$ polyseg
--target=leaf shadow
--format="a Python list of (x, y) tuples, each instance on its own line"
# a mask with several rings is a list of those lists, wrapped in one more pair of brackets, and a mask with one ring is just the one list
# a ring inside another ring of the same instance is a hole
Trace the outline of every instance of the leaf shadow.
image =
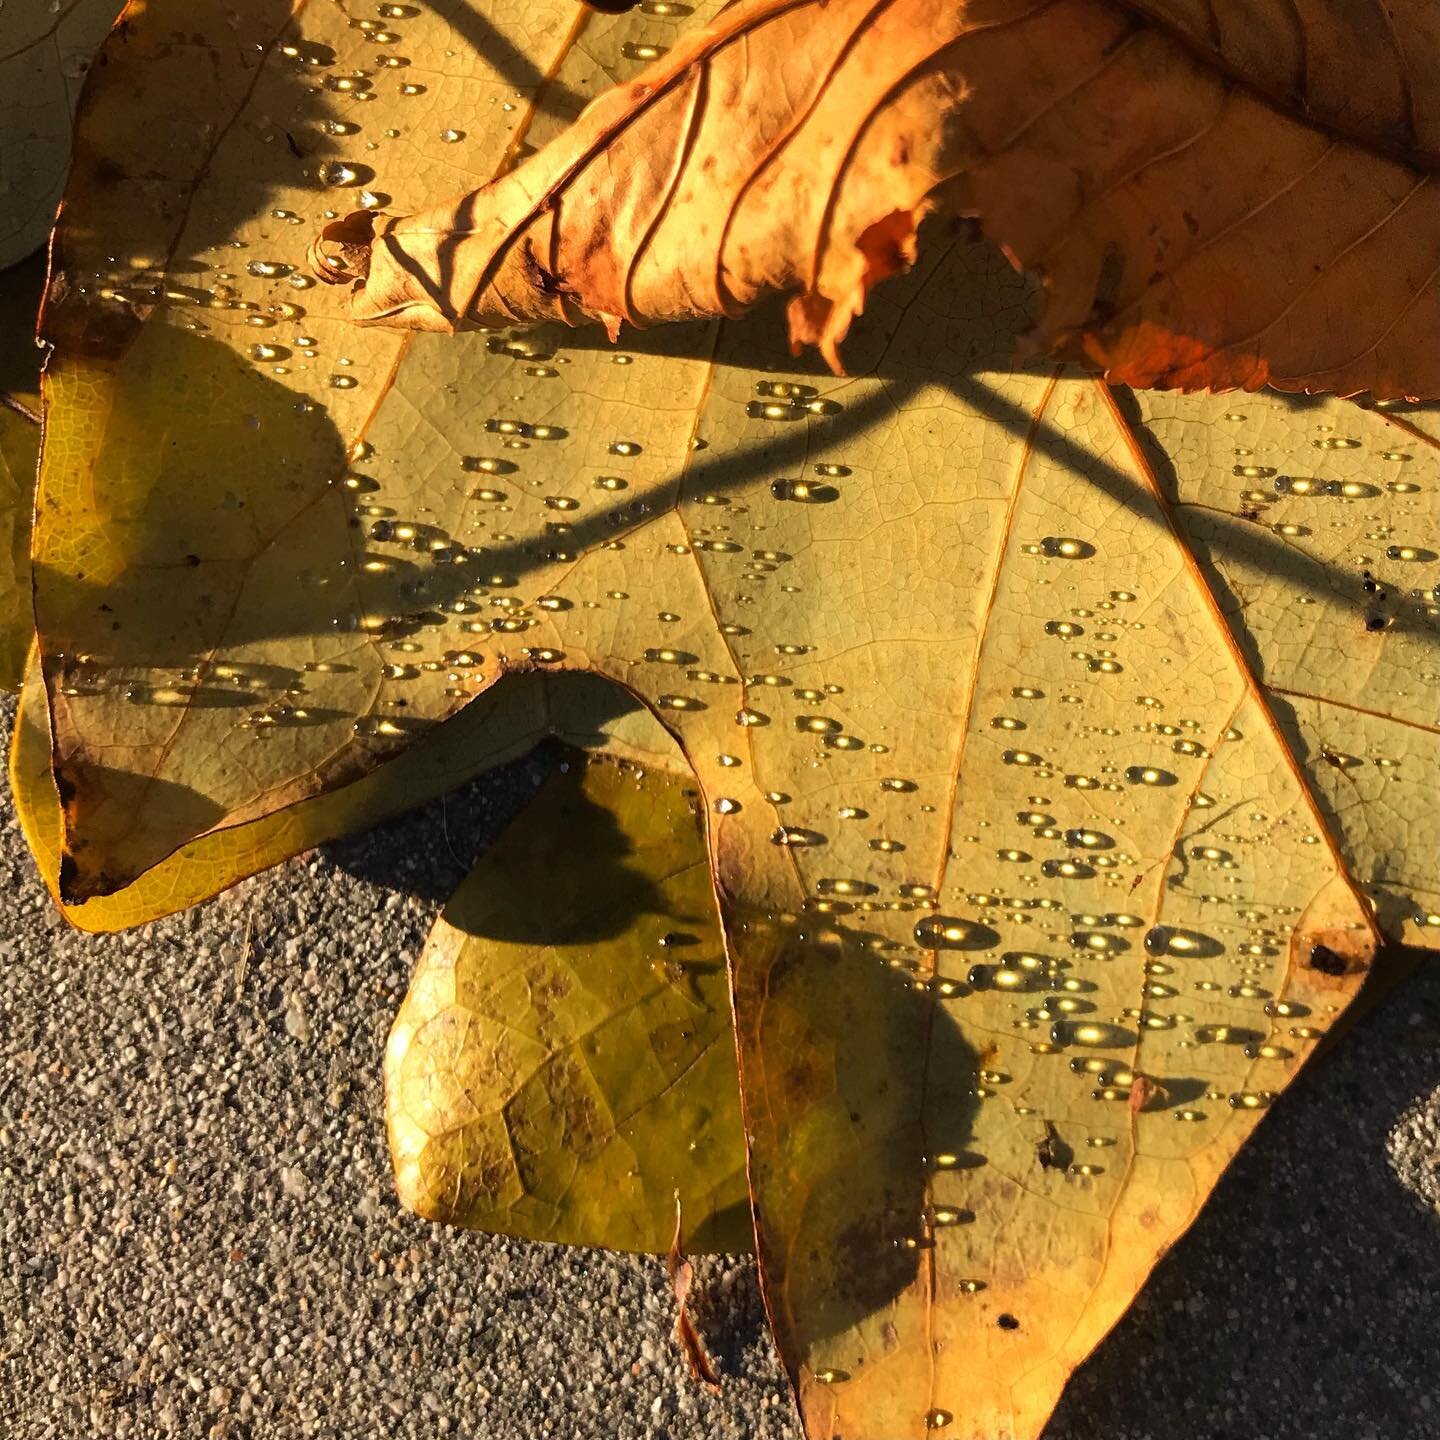
[[(671, 914), (662, 894), (636, 863), (637, 853), (615, 815), (588, 798), (582, 787), (586, 758), (574, 749), (551, 741), (525, 761), (527, 773), (549, 776), (539, 791), (497, 831), (488, 823), (478, 832), (461, 811), (468, 788), (438, 802), (442, 829), (451, 845), (474, 851), (483, 871), (471, 871), (477, 883), (460, 883), (443, 909), (444, 922), (466, 935), (534, 946), (578, 946), (627, 933), (641, 916), (662, 917), (673, 923), (662, 952), (680, 963), (699, 963), (690, 951), (698, 938), (686, 927), (702, 927), (709, 917)], [(371, 834), (360, 865), (346, 864), (337, 846), (331, 852), (344, 869), (371, 880), (392, 861), (395, 843), (407, 844), (415, 826), (396, 824)], [(523, 840), (490, 850), (489, 846), (523, 816)], [(432, 824), (435, 805), (426, 814)]]
[[(879, 957), (865, 934), (839, 926), (789, 925), (742, 913), (728, 919), (736, 982), (742, 1064), (756, 1064), (764, 1080), (749, 1115), (756, 1137), (751, 1154), (752, 1191), (766, 1198), (757, 1230), (781, 1352), (817, 1365), (830, 1339), (845, 1340), (917, 1283), (934, 1242), (937, 1214), (927, 1202), (936, 1155), (970, 1168), (987, 1163), (972, 1147), (981, 1055), (924, 984)], [(944, 1223), (969, 1223), (974, 1216), (957, 1213)]]

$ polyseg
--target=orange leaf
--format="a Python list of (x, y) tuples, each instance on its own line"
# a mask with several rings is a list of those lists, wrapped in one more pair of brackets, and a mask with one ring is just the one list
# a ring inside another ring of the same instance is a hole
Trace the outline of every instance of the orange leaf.
[(1440, 26), (1426, 0), (1317, 5), (1302, 14), (1280, 0), (1227, 4), (1223, 24), (1195, 0), (969, 0), (747, 0), (687, 37), (633, 82), (604, 93), (566, 134), (500, 180), (412, 216), (350, 223), (318, 241), (317, 267), (329, 280), (357, 279), (352, 311), (360, 320), (429, 331), (554, 319), (619, 326), (734, 313), (773, 291), (789, 293), (792, 344), (815, 344), (838, 373), (839, 347), (873, 284), (913, 264), (918, 223), (932, 210), (979, 218), (1015, 264), (1044, 278), (1047, 300), (1031, 342), (1041, 350), (1086, 357), (1116, 380), (1140, 386), (1433, 394), (1440, 390), (1440, 356), (1416, 344), (1440, 323), (1440, 267), (1434, 259), (1440, 197), (1429, 185), (1440, 151)]

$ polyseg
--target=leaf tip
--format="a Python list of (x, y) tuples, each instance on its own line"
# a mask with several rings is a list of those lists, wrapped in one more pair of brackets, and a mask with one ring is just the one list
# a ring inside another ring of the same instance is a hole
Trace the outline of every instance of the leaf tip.
[(324, 283), (333, 285), (351, 283), (363, 286), (368, 277), (377, 216), (374, 212), (361, 210), (352, 212), (325, 225), (309, 246), (308, 260), (314, 275)]

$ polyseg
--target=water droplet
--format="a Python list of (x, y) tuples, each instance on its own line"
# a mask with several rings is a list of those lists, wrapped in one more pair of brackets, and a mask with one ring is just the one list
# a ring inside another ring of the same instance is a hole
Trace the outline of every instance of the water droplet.
[(355, 734), (366, 737), (395, 737), (404, 733), (402, 728), (394, 722), (386, 718), (374, 716), (366, 716), (356, 721), (353, 727)]
[(1030, 767), (1036, 767), (1045, 765), (1044, 757), (1034, 752), (1015, 749), (1007, 749), (1002, 752), (1001, 759), (1003, 764)]
[(1088, 558), (1096, 553), (1094, 546), (1086, 541), (1071, 537), (1046, 536), (1040, 541), (1040, 550), (1045, 556), (1054, 558), (1077, 559)]
[(780, 479), (772, 483), (770, 489), (772, 495), (775, 499), (805, 503), (829, 503), (839, 499), (839, 491), (833, 486), (816, 483), (801, 479)]
[(340, 160), (324, 161), (317, 171), (317, 177), (322, 185), (333, 187), (341, 187), (352, 186), (360, 182), (360, 173)]
[(1178, 778), (1167, 771), (1153, 767), (1141, 766), (1128, 766), (1124, 772), (1124, 777), (1128, 783), (1149, 786), (1166, 786), (1175, 784)]
[(984, 949), (994, 944), (998, 937), (990, 927), (979, 922), (957, 917), (929, 915), (914, 924), (913, 935), (916, 943), (926, 949)]
[(908, 793), (916, 791), (918, 787), (914, 781), (898, 777), (884, 777), (879, 781), (880, 789), (898, 793)]
[(1266, 1108), (1272, 1103), (1274, 1096), (1272, 1092), (1266, 1091), (1232, 1092), (1227, 1098), (1227, 1103), (1232, 1109), (1257, 1110)]
[(1098, 953), (1111, 953), (1126, 948), (1126, 943), (1118, 938), (1100, 931), (1077, 931), (1068, 938), (1072, 948)]

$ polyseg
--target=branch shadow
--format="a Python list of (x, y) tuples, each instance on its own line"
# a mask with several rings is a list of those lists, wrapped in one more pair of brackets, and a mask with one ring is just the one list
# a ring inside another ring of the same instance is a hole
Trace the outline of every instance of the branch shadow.
[(547, 77), (532, 60), (493, 24), (477, 5), (468, 0), (427, 0), (427, 7), (443, 18), (469, 47), (492, 61), (506, 83), (518, 91), (533, 95), (537, 109), (568, 121), (577, 116), (589, 99), (555, 77)]

